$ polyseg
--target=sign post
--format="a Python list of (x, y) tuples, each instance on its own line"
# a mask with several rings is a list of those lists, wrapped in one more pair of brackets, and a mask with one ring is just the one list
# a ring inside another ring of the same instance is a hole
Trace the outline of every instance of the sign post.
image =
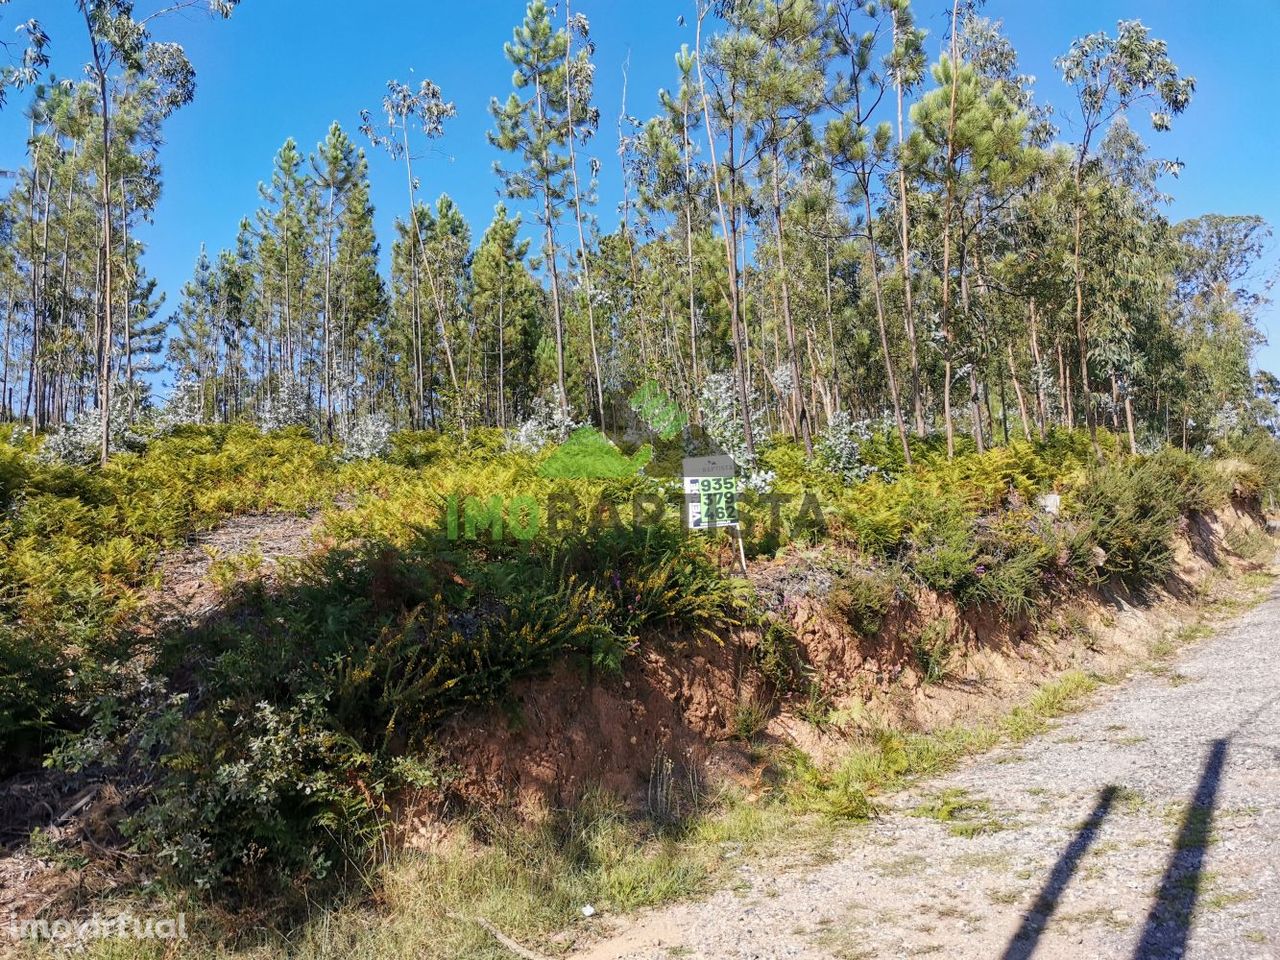
[(686, 458), (681, 462), (684, 482), (685, 520), (687, 529), (694, 531), (712, 531), (722, 528), (732, 528), (731, 536), (736, 540), (742, 569), (746, 573), (746, 561), (740, 526), (736, 463), (728, 456)]

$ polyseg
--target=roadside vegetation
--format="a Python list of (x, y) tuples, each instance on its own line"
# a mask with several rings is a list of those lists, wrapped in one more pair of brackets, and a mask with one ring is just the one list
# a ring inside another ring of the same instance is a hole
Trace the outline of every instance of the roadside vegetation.
[[(485, 842), (469, 843), (462, 825), (452, 853), (406, 865), (388, 851), (398, 798), (449, 785), (432, 736), (446, 718), (501, 710), (513, 683), (570, 661), (588, 678), (617, 675), (644, 646), (675, 634), (717, 644), (739, 628), (774, 636), (774, 676), (798, 691), (805, 675), (779, 622), (737, 570), (725, 535), (686, 535), (678, 511), (678, 480), (656, 477), (550, 480), (537, 469), (556, 453), (510, 447), (498, 433), (396, 435), (384, 458), (354, 460), (298, 429), (268, 433), (235, 426), (173, 429), (100, 469), (47, 463), (30, 441), (0, 446), (4, 628), (0, 634), (4, 703), (0, 732), (9, 773), (42, 764), (63, 775), (113, 780), (127, 791), (121, 837), (156, 877), (149, 890), (239, 910), (358, 891), (370, 883), (390, 897), (408, 874), (443, 891), (427, 912), (462, 940), (488, 936), (438, 904), (465, 910), (489, 877), (511, 870), (517, 881), (491, 913), (531, 934), (553, 930), (588, 892), (615, 910), (696, 890), (713, 870), (705, 835), (764, 836), (778, 814), (770, 804), (844, 820), (874, 815), (877, 794), (1002, 739), (1030, 736), (1092, 686), (1090, 678), (1070, 675), (990, 729), (877, 733), (835, 767), (817, 767), (801, 753), (777, 758), (778, 791), (753, 809), (726, 795), (675, 816), (624, 810), (602, 794), (531, 829), (497, 812), (472, 827)], [(1086, 588), (1107, 585), (1137, 590), (1160, 584), (1171, 570), (1171, 540), (1186, 516), (1274, 493), (1280, 484), (1274, 441), (1247, 437), (1208, 458), (1171, 449), (1135, 458), (1109, 439), (1105, 461), (1095, 465), (1087, 433), (1055, 431), (1047, 439), (954, 456), (922, 446), (910, 468), (890, 455), (855, 485), (805, 461), (797, 444), (776, 440), (763, 455), (776, 477), (771, 493), (743, 497), (752, 561), (801, 550), (836, 551), (850, 566), (832, 600), (857, 628), (874, 637), (890, 597), (923, 588), (1012, 617), (1028, 617)], [(199, 623), (156, 629), (147, 620), (163, 551), (230, 515), (257, 511), (314, 512), (324, 548), (262, 579), (249, 563), (226, 579), (219, 612)], [(495, 537), (492, 523), (450, 535), (448, 512), (467, 497), (544, 502), (559, 494), (589, 505), (561, 530), (525, 539)], [(945, 676), (945, 636), (920, 641), (924, 683)], [(670, 505), (660, 522), (637, 524), (630, 511), (638, 493)], [(803, 515), (806, 490), (821, 503), (820, 524)], [(1051, 491), (1062, 499), (1056, 517), (1037, 501)], [(741, 735), (752, 740), (767, 711)]]
[[(612, 141), (595, 83), (604, 72), (587, 9), (531, 0), (502, 48), (510, 69), (486, 78), (494, 179), (463, 187), (501, 193), (488, 222), (469, 222), (440, 165), (458, 106), (420, 73), (361, 93), (369, 108), (290, 138), (264, 164), (258, 209), (238, 212), (232, 249), (196, 252), (190, 281), (166, 292), (149, 274), (146, 240), (164, 185), (209, 171), (164, 171), (164, 124), (195, 97), (195, 66), (170, 35), (205, 29), (184, 13), (232, 17), (240, 0), (68, 0), (59, 19), (50, 0), (0, 0), (18, 24), (0, 71), (0, 108), (24, 110), (25, 153), (0, 204), (0, 808), (0, 843), (77, 877), (108, 861), (118, 902), (192, 907), (204, 927), (190, 952), (300, 957), (503, 956), (502, 934), (543, 942), (592, 905), (617, 911), (692, 893), (754, 847), (874, 816), (884, 792), (1002, 740), (1030, 737), (1098, 681), (1068, 673), (988, 729), (862, 730), (835, 762), (762, 746), (779, 702), (816, 729), (838, 728), (842, 709), (803, 652), (790, 613), (810, 600), (858, 641), (907, 651), (892, 668), (937, 693), (956, 672), (955, 620), (929, 613), (899, 630), (894, 617), (920, 598), (1029, 636), (1081, 593), (1102, 590), (1140, 600), (1175, 573), (1175, 544), (1207, 514), (1237, 506), (1258, 521), (1280, 496), (1280, 379), (1255, 367), (1270, 228), (1260, 216), (1207, 214), (1174, 224), (1163, 191), (1180, 166), (1141, 140), (1183, 122), (1198, 85), (1140, 21), (1061, 43), (1056, 93), (1023, 74), (1002, 25), (965, 0), (940, 13), (905, 0), (696, 0), (666, 90), (626, 93)], [(621, 686), (645, 656), (739, 644), (757, 689), (734, 706), (724, 728), (762, 775), (754, 793), (702, 783), (674, 757), (636, 757), (654, 778), (643, 810), (594, 789), (537, 819), (463, 803), (441, 732), (450, 724), (521, 723), (513, 690), (552, 675)], [(310, 545), (275, 563), (254, 548), (209, 557), (200, 606), (169, 616), (166, 563), (208, 533), (258, 514), (306, 517)], [(681, 461), (710, 455), (732, 461), (742, 533), (685, 531)], [(405, 851), (401, 828), (426, 803), (449, 837), (432, 853)], [(393, 167), (400, 211), (380, 237), (373, 182)], [(1274, 544), (1256, 524), (1226, 532), (1233, 555), (1263, 557)], [(92, 949), (130, 958), (155, 945), (97, 943)], [(92, 809), (99, 833), (60, 829)]]

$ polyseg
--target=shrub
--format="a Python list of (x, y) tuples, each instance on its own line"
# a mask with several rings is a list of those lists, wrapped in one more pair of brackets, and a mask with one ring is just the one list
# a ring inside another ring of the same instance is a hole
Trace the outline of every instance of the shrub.
[(1172, 566), (1171, 542), (1181, 515), (1182, 493), (1175, 477), (1156, 460), (1142, 460), (1134, 463), (1103, 466), (1092, 472), (1076, 495), (1078, 514), (1090, 525), (1089, 534), (1092, 541), (1105, 554), (1099, 568), (1105, 578), (1117, 580), (1136, 590), (1164, 580)]
[(1228, 502), (1231, 492), (1231, 481), (1217, 466), (1214, 461), (1170, 447), (1166, 447), (1150, 458), (1149, 465), (1154, 475), (1166, 478), (1176, 492), (1177, 498), (1176, 505), (1181, 513), (1205, 512), (1221, 506)]
[(921, 683), (925, 685), (934, 685), (942, 682), (950, 673), (954, 652), (949, 641), (949, 637), (952, 625), (949, 620), (939, 618), (929, 622), (913, 637), (911, 642), (913, 655), (920, 674)]
[(795, 632), (790, 623), (774, 616), (767, 616), (763, 619), (759, 639), (753, 650), (754, 656), (760, 672), (776, 691), (784, 694), (798, 690), (806, 674), (806, 666), (801, 657)]
[(867, 479), (876, 469), (863, 458), (862, 448), (872, 435), (872, 426), (864, 421), (855, 421), (844, 411), (838, 411), (831, 419), (814, 446), (818, 464), (824, 469), (834, 474), (846, 483), (851, 484)]
[(956, 596), (965, 605), (989, 604), (999, 608), (1007, 617), (1031, 617), (1056, 586), (1071, 578), (1073, 571), (1060, 565), (1060, 560), (1070, 557), (1063, 554), (1060, 532), (1045, 513), (1017, 504), (1004, 511), (981, 519), (976, 526), (977, 565), (974, 575)]
[(1239, 493), (1246, 496), (1257, 496), (1262, 502), (1265, 509), (1274, 510), (1280, 498), (1280, 441), (1264, 431), (1258, 430), (1249, 433), (1225, 446), (1223, 466), (1236, 467), (1226, 471)]
[(340, 441), (344, 458), (354, 460), (366, 460), (383, 457), (390, 451), (391, 423), (385, 416), (378, 413), (343, 418), (340, 422)]
[(940, 593), (958, 593), (963, 591), (976, 574), (978, 565), (978, 550), (974, 530), (977, 515), (957, 499), (940, 498), (912, 505), (914, 514), (908, 536), (910, 547), (906, 555), (907, 567), (922, 584)]
[(832, 611), (847, 622), (859, 636), (873, 639), (879, 632), (885, 616), (898, 592), (894, 576), (879, 570), (855, 570), (840, 578), (829, 594), (828, 604)]

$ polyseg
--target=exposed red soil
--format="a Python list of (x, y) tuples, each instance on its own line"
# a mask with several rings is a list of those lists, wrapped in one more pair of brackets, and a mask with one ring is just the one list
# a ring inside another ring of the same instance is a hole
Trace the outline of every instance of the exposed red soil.
[[(801, 658), (836, 724), (816, 726), (803, 716), (805, 695), (779, 696), (761, 675), (753, 651), (762, 638), (755, 629), (728, 632), (719, 643), (659, 636), (646, 638), (619, 678), (593, 678), (566, 665), (546, 677), (517, 683), (507, 710), (462, 716), (447, 725), (440, 739), (448, 765), (458, 774), (450, 789), (464, 804), (536, 806), (568, 804), (592, 787), (618, 794), (643, 811), (657, 768), (669, 758), (685, 763), (703, 784), (733, 782), (752, 788), (763, 774), (758, 752), (733, 739), (735, 713), (746, 704), (763, 704), (772, 715), (761, 743), (795, 745), (819, 759), (837, 754), (853, 735), (878, 726), (925, 730), (999, 714), (1012, 701), (1072, 667), (1105, 674), (1187, 612), (1183, 604), (1216, 566), (1248, 567), (1226, 547), (1228, 529), (1259, 530), (1266, 521), (1241, 502), (1219, 512), (1190, 520), (1175, 547), (1176, 572), (1167, 589), (1140, 602), (1121, 591), (1096, 592), (1061, 602), (1037, 623), (1010, 622), (993, 609), (961, 610), (951, 599), (923, 589), (895, 597), (874, 636), (861, 635), (831, 607), (821, 579), (809, 595), (787, 593), (785, 586), (812, 558), (792, 555), (752, 566), (749, 573), (758, 588), (781, 596), (780, 613), (794, 630)], [(911, 640), (938, 620), (945, 624), (945, 645), (954, 652), (943, 682), (924, 685)]]

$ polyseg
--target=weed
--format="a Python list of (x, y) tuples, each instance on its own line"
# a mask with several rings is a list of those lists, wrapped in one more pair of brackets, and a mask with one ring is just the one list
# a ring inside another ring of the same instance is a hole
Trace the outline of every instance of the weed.
[(806, 675), (806, 666), (802, 660), (794, 629), (789, 622), (771, 615), (764, 618), (758, 641), (753, 650), (754, 656), (761, 673), (779, 693), (784, 694), (798, 689)]
[(1113, 797), (1113, 804), (1119, 809), (1128, 814), (1134, 814), (1140, 812), (1148, 803), (1141, 793), (1133, 788), (1123, 785), (1116, 788)]
[(953, 836), (969, 838), (1005, 829), (1005, 825), (995, 816), (990, 802), (981, 798), (975, 798), (964, 788), (947, 788), (912, 810), (912, 815), (936, 820), (949, 824), (949, 831)]
[(897, 594), (897, 585), (892, 575), (875, 570), (853, 570), (833, 587), (828, 598), (828, 605), (834, 614), (847, 622), (859, 636), (870, 638), (875, 637), (879, 632), (892, 602)]
[(1227, 549), (1242, 559), (1253, 560), (1268, 552), (1275, 552), (1275, 540), (1264, 530), (1257, 527), (1248, 527), (1242, 524), (1237, 524), (1228, 529), (1224, 538)]
[(933, 685), (943, 682), (950, 673), (954, 657), (954, 651), (949, 642), (949, 636), (953, 626), (950, 620), (941, 618), (928, 622), (912, 640), (912, 649), (922, 684)]
[(754, 696), (747, 696), (737, 703), (732, 711), (731, 726), (735, 738), (748, 743), (757, 741), (767, 728), (772, 712), (771, 705)]
[(800, 718), (820, 729), (824, 728), (833, 723), (834, 713), (830, 697), (818, 682), (811, 682), (808, 687), (805, 698), (798, 706), (797, 713)]

